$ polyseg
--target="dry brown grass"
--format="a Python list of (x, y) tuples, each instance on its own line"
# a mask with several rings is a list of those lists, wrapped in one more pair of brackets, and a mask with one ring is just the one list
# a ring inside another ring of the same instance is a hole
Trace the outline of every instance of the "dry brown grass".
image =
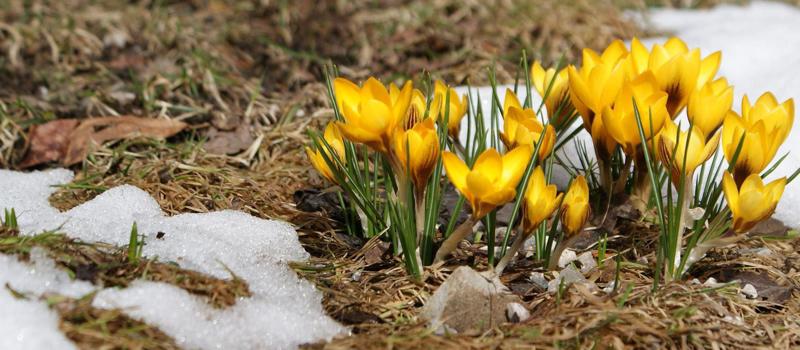
[[(342, 73), (357, 80), (373, 74), (387, 80), (419, 76), (424, 70), (454, 83), (486, 83), (485, 67), (495, 62), (499, 81), (513, 82), (520, 51), (527, 48), (529, 56), (551, 63), (563, 56), (569, 61), (577, 60), (582, 47), (601, 48), (611, 41), (641, 32), (621, 16), (620, 3), (636, 8), (643, 2), (603, 0), (540, 1), (502, 0), (366, 1), (204, 1), (164, 2), (7, 0), (0, 22), (0, 167), (13, 167), (27, 148), (25, 134), (29, 126), (57, 118), (79, 118), (120, 114), (180, 119), (189, 123), (192, 129), (166, 142), (141, 139), (106, 144), (96, 150), (77, 170), (76, 180), (60, 189), (50, 200), (57, 208), (68, 209), (120, 184), (132, 184), (149, 192), (169, 215), (235, 208), (259, 217), (284, 219), (296, 225), (303, 245), (315, 258), (294, 267), (298, 274), (314, 282), (324, 294), (324, 308), (334, 318), (352, 327), (354, 335), (308, 348), (352, 349), (507, 348), (788, 348), (800, 346), (797, 292), (783, 305), (739, 297), (733, 286), (713, 290), (683, 282), (671, 284), (652, 294), (652, 276), (634, 261), (652, 255), (649, 232), (631, 227), (611, 247), (622, 251), (627, 261), (620, 269), (622, 288), (611, 296), (570, 287), (560, 299), (531, 287), (526, 277), (536, 266), (513, 266), (504, 278), (533, 311), (533, 319), (521, 324), (504, 325), (478, 337), (432, 334), (417, 317), (419, 309), (454, 266), (429, 270), (424, 284), (412, 281), (393, 257), (375, 259), (374, 240), (361, 248), (334, 230), (335, 222), (323, 213), (303, 213), (294, 206), (291, 195), (298, 189), (326, 186), (305, 161), (306, 128), (318, 128), (332, 115), (327, 109), (321, 69), (327, 62), (337, 63)], [(174, 343), (157, 330), (114, 313), (87, 308), (85, 301), (66, 300), (57, 308), (62, 316), (62, 329), (81, 347), (159, 348), (174, 348)], [(772, 257), (739, 256), (733, 249), (716, 252), (703, 270), (692, 271), (700, 279), (729, 268), (753, 270), (794, 289), (799, 285), (796, 243), (772, 240), (747, 242), (749, 247), (768, 247), (777, 253)], [(203, 150), (202, 139), (223, 120), (250, 125), (254, 141), (249, 149), (233, 156), (213, 155)], [(216, 282), (198, 279), (184, 287), (229, 300)], [(459, 263), (485, 265), (478, 246), (461, 251)], [(614, 272), (607, 269), (591, 275), (596, 282), (609, 282)], [(89, 246), (65, 254), (76, 259), (90, 259)], [(129, 335), (143, 343), (128, 343), (122, 332), (132, 329), (140, 330)], [(634, 242), (641, 250), (623, 250)], [(111, 332), (97, 333), (110, 325)]]
[(98, 309), (91, 306), (93, 295), (79, 300), (54, 296), (50, 301), (60, 317), (59, 329), (81, 350), (100, 349), (161, 349), (165, 350), (180, 349), (174, 340), (155, 327), (150, 326), (143, 322), (128, 317), (120, 310), (108, 310)]
[[(403, 273), (399, 264), (374, 270), (361, 259), (363, 252), (354, 253), (351, 259), (313, 261), (307, 266), (294, 266), (299, 274), (315, 282), (325, 295), (324, 305), (331, 316), (352, 327), (353, 336), (340, 338), (326, 344), (314, 344), (306, 347), (318, 349), (440, 349), (615, 348), (657, 348), (782, 349), (800, 346), (800, 305), (797, 300), (800, 277), (796, 264), (796, 241), (757, 240), (746, 243), (744, 248), (768, 247), (775, 254), (768, 256), (734, 256), (739, 249), (722, 250), (703, 264), (705, 268), (694, 275), (703, 281), (720, 269), (731, 271), (747, 270), (765, 276), (790, 289), (792, 294), (788, 300), (777, 305), (773, 300), (748, 299), (738, 293), (740, 284), (730, 283), (712, 287), (681, 281), (664, 286), (654, 293), (650, 266), (623, 262), (620, 269), (620, 288), (610, 294), (575, 286), (569, 287), (561, 297), (534, 288), (526, 279), (531, 266), (523, 266), (504, 275), (503, 281), (520, 295), (532, 312), (532, 318), (524, 323), (502, 325), (480, 336), (434, 335), (416, 315), (424, 302), (449, 273), (449, 267), (429, 271), (424, 284), (414, 283)], [(610, 259), (605, 268), (589, 274), (588, 279), (602, 285), (615, 279), (615, 263)]]

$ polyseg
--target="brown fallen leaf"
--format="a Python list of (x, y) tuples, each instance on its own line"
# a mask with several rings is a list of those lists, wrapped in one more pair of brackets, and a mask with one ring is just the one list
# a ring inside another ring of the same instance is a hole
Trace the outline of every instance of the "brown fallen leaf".
[(739, 281), (741, 286), (748, 284), (754, 285), (758, 293), (758, 297), (763, 300), (779, 305), (784, 305), (790, 299), (793, 290), (793, 286), (782, 286), (777, 283), (764, 272), (760, 273), (749, 271), (740, 271), (732, 269), (727, 269), (720, 272), (717, 279), (721, 282)]
[(220, 131), (214, 128), (213, 128), (207, 133), (208, 141), (202, 146), (206, 151), (213, 154), (230, 155), (238, 153), (246, 149), (251, 146), (255, 139), (250, 131), (251, 129), (249, 125), (241, 124), (233, 131)]
[(83, 120), (77, 128), (71, 133), (69, 145), (62, 161), (63, 165), (67, 166), (79, 163), (86, 157), (91, 149), (107, 141), (138, 137), (165, 138), (176, 134), (184, 129), (188, 125), (180, 121), (165, 119), (155, 119), (130, 116), (121, 116), (119, 117), (108, 117), (94, 118)]
[(760, 236), (772, 236), (781, 237), (786, 235), (791, 228), (787, 226), (779, 220), (772, 218), (770, 218), (759, 223), (749, 231), (751, 235)]
[(79, 121), (75, 119), (59, 119), (40, 125), (35, 125), (30, 128), (28, 135), (28, 141), (30, 146), (25, 157), (18, 167), (22, 169), (53, 161), (60, 161), (66, 153), (72, 131), (77, 127)]

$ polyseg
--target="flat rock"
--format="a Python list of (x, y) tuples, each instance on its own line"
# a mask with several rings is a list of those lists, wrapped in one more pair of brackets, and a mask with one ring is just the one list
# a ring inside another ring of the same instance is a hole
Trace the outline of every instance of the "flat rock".
[(510, 292), (497, 278), (482, 274), (466, 266), (462, 266), (456, 269), (450, 276), (436, 291), (423, 308), (421, 315), (422, 318), (429, 321), (430, 325), (437, 333), (450, 332), (456, 332), (462, 334), (478, 334), (484, 332), (498, 324), (508, 322), (507, 311), (511, 303), (521, 303), (520, 298)]

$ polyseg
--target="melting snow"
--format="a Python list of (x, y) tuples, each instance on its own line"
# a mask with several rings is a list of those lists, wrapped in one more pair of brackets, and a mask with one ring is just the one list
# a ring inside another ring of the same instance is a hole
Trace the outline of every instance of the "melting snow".
[[(321, 296), (309, 282), (298, 279), (286, 262), (306, 260), (308, 255), (299, 244), (296, 232), (286, 223), (260, 219), (237, 211), (224, 211), (202, 214), (186, 214), (166, 217), (156, 201), (145, 192), (133, 186), (122, 186), (111, 189), (91, 200), (62, 214), (48, 204), (48, 197), (56, 189), (52, 186), (69, 182), (73, 178), (70, 171), (59, 169), (44, 172), (22, 173), (0, 170), (0, 188), (8, 189), (0, 194), (0, 208), (15, 208), (22, 234), (32, 234), (55, 229), (85, 241), (99, 241), (120, 245), (127, 245), (132, 224), (136, 222), (140, 233), (145, 235), (144, 255), (178, 263), (183, 267), (226, 279), (231, 277), (230, 272), (247, 281), (253, 296), (239, 300), (235, 306), (222, 310), (212, 308), (202, 299), (174, 286), (162, 283), (139, 281), (124, 289), (105, 289), (95, 297), (94, 306), (104, 308), (122, 308), (131, 316), (159, 327), (184, 347), (201, 349), (294, 348), (301, 344), (328, 339), (342, 332), (344, 328), (325, 315), (321, 305)], [(64, 294), (68, 289), (54, 280), (53, 289), (48, 291)], [(0, 333), (6, 334), (8, 329), (1, 323)], [(46, 290), (35, 290), (35, 294), (40, 295)], [(155, 238), (160, 231), (164, 238)]]
[[(75, 349), (74, 345), (68, 340), (58, 328), (59, 320), (58, 315), (43, 302), (38, 300), (39, 295), (54, 293), (70, 297), (78, 298), (94, 290), (93, 286), (86, 282), (74, 282), (65, 272), (56, 268), (53, 261), (47, 257), (45, 252), (39, 249), (32, 249), (30, 256), (31, 263), (20, 263), (16, 257), (0, 254), (0, 304), (0, 349)], [(31, 299), (19, 298), (11, 294), (11, 290), (19, 293), (26, 297), (30, 295)]]

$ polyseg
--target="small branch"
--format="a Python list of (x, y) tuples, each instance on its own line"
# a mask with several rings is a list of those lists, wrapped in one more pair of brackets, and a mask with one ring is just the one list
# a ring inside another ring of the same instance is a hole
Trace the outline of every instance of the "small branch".
[(434, 259), (434, 264), (442, 261), (454, 251), (458, 245), (468, 234), (472, 232), (472, 229), (478, 220), (471, 215), (466, 221), (456, 228), (452, 234), (444, 241), (438, 250)]

